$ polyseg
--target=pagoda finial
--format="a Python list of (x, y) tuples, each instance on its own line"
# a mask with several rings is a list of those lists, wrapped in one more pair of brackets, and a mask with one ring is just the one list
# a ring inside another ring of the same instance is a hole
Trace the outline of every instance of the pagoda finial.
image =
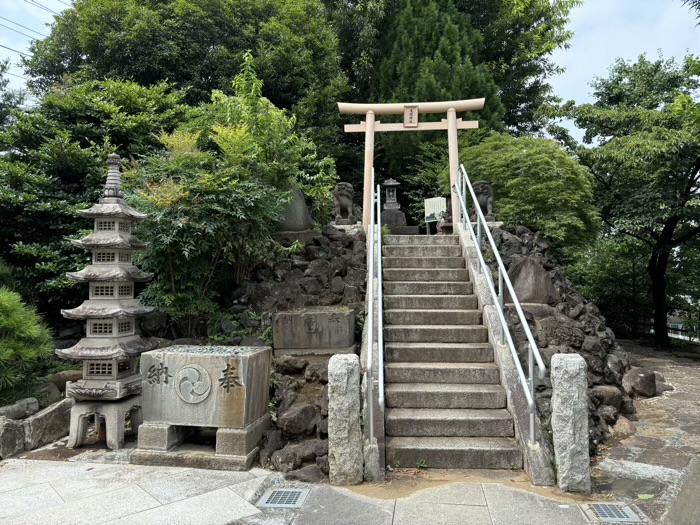
[(120, 168), (121, 162), (119, 155), (115, 154), (109, 154), (107, 161), (109, 166), (107, 178), (104, 190), (104, 197), (122, 198), (124, 194), (122, 189)]

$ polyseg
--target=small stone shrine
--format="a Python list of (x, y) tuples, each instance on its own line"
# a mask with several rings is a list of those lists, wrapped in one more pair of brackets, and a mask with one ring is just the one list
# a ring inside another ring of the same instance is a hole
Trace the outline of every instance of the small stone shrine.
[(66, 396), (78, 400), (71, 410), (70, 448), (84, 443), (89, 416), (94, 415), (98, 437), (102, 432), (102, 420), (106, 425), (107, 446), (112, 449), (119, 449), (123, 444), (125, 415), (132, 413), (132, 427), (138, 426), (141, 385), (141, 376), (136, 369), (136, 356), (154, 347), (151, 342), (143, 339), (136, 333), (135, 318), (151, 314), (155, 308), (142, 305), (134, 295), (134, 283), (148, 281), (153, 274), (144, 272), (133, 264), (133, 251), (147, 246), (132, 234), (132, 224), (148, 217), (130, 207), (123, 198), (120, 170), (120, 156), (111, 154), (108, 158), (109, 169), (102, 199), (91, 208), (78, 211), (79, 216), (94, 219), (94, 232), (71, 243), (92, 252), (92, 263), (79, 271), (65, 274), (73, 281), (89, 283), (89, 299), (76, 308), (60, 310), (64, 318), (86, 320), (86, 336), (71, 348), (55, 350), (60, 358), (83, 361), (83, 379), (66, 383)]
[[(270, 347), (175, 346), (144, 353), (141, 357), (141, 368), (143, 380), (143, 422), (139, 429), (138, 447), (131, 455), (130, 462), (140, 464), (180, 466), (229, 470), (244, 470), (249, 468), (258, 451), (258, 443), (270, 424), (270, 415), (268, 410), (270, 373), (272, 352)], [(186, 438), (201, 430), (216, 428), (214, 450), (203, 445), (187, 444), (180, 446)]]
[(418, 226), (408, 226), (404, 212), (400, 211), (400, 205), (397, 200), (397, 188), (400, 184), (391, 178), (382, 185), (386, 188), (386, 195), (381, 216), (382, 225), (387, 225), (391, 233), (395, 235), (416, 235), (420, 232)]
[(353, 186), (346, 182), (340, 182), (335, 186), (334, 193), (334, 204), (336, 217), (335, 222), (335, 226), (347, 226), (357, 224), (357, 218), (355, 214), (353, 202), (354, 192)]

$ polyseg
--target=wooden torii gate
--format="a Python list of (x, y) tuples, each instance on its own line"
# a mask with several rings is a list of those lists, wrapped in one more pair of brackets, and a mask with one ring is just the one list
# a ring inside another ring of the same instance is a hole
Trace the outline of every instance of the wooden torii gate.
[[(363, 191), (363, 226), (367, 227), (370, 221), (371, 197), (371, 180), (374, 157), (374, 132), (448, 130), (448, 140), (450, 175), (451, 186), (457, 183), (457, 177), (459, 168), (457, 130), (478, 128), (478, 121), (463, 121), (455, 116), (458, 111), (477, 111), (484, 108), (485, 98), (468, 100), (412, 103), (363, 104), (338, 102), (340, 114), (356, 114), (365, 115), (365, 120), (358, 124), (345, 124), (345, 132), (365, 132), (364, 186)], [(404, 115), (404, 123), (383, 123), (375, 120), (375, 115), (400, 115)], [(419, 114), (446, 113), (447, 118), (437, 122), (419, 122)], [(456, 194), (451, 195), (453, 224), (458, 224), (458, 204)]]

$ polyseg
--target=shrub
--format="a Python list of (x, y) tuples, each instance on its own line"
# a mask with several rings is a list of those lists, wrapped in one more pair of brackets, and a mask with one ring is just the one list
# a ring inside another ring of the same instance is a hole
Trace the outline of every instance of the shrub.
[(0, 398), (5, 398), (12, 388), (26, 382), (31, 382), (34, 378), (32, 373), (42, 358), (50, 356), (53, 350), (52, 339), (48, 330), (36, 312), (31, 308), (25, 305), (18, 294), (4, 287), (0, 287)]

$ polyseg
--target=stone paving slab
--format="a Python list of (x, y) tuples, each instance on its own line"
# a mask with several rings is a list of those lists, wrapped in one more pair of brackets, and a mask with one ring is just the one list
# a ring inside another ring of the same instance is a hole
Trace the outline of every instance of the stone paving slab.
[(412, 500), (400, 499), (396, 503), (393, 525), (466, 525), (492, 525), (489, 509), (484, 506), (474, 506), (454, 504), (430, 503)]
[(227, 486), (220, 489), (141, 512), (125, 516), (120, 519), (105, 522), (110, 525), (172, 525), (176, 524), (199, 525), (226, 525), (245, 516), (260, 513), (258, 509), (233, 492)]
[(315, 487), (308, 495), (304, 504), (297, 514), (294, 525), (348, 525), (349, 523), (367, 525), (391, 525), (394, 517), (395, 500), (378, 500), (358, 495), (346, 490), (327, 487)]
[(413, 501), (423, 503), (448, 504), (457, 505), (482, 506), (486, 506), (487, 504), (481, 483), (451, 483), (451, 484), (419, 491), (409, 497)]
[(0, 523), (4, 523), (4, 520), (27, 513), (64, 504), (64, 501), (48, 482), (41, 484), (32, 486), (30, 491), (22, 488), (0, 493)]
[(497, 484), (482, 484), (493, 524), (494, 525), (588, 525), (590, 524), (578, 505), (543, 498), (533, 494), (515, 489), (507, 488)]
[(252, 480), (256, 481), (265, 478), (257, 478), (246, 472), (233, 472), (192, 469), (174, 469), (175, 471), (166, 475), (146, 476), (138, 479), (138, 485), (162, 504), (168, 504), (180, 500), (193, 497), (238, 483)]

